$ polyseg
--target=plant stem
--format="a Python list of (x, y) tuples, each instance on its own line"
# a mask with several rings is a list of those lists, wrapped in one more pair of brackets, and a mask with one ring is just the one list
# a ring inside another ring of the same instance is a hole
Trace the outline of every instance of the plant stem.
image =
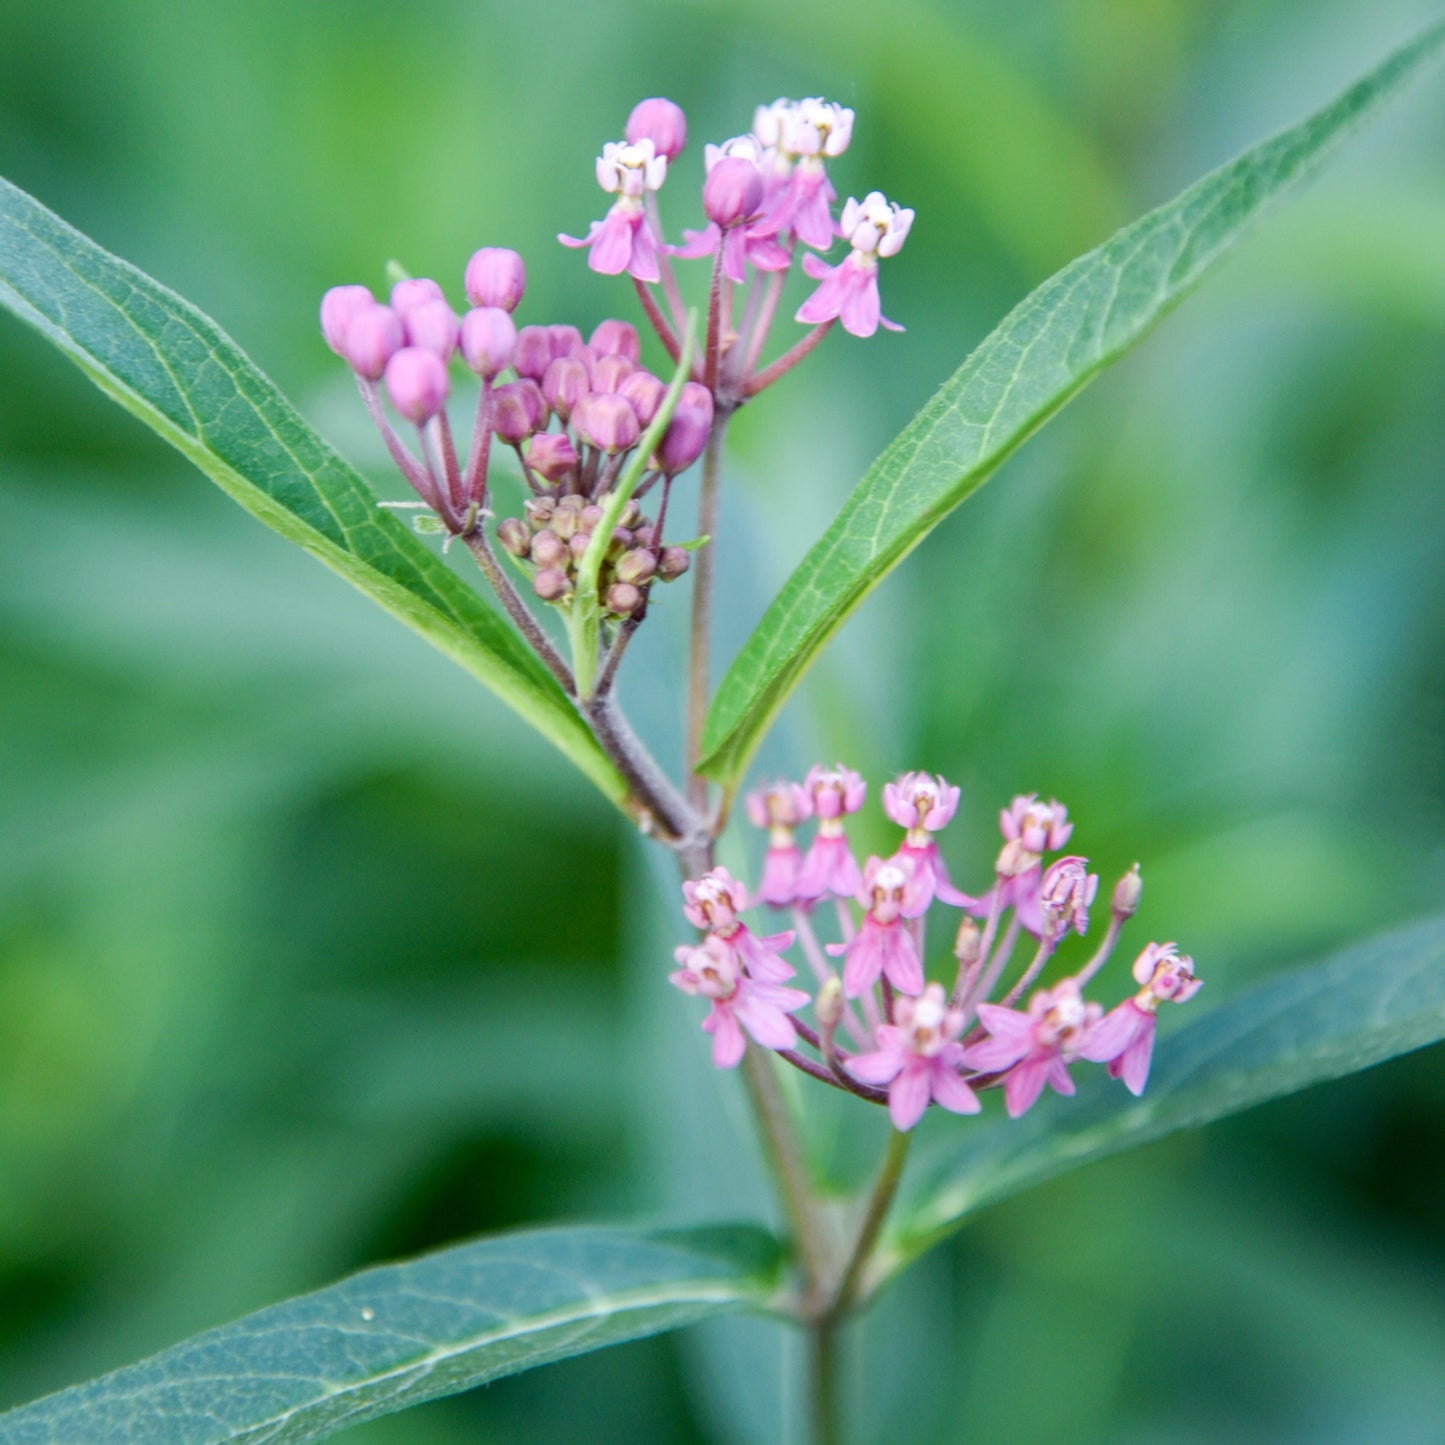
[(617, 706), (612, 693), (596, 696), (581, 709), (599, 743), (627, 780), (635, 798), (668, 836), (666, 840), (678, 853), (686, 868), (700, 844), (706, 845), (709, 841), (704, 822), (672, 784), (650, 753), (637, 738)]
[(836, 1371), (838, 1338), (835, 1322), (829, 1320), (817, 1322), (810, 1327), (810, 1391), (812, 1403), (813, 1435), (816, 1445), (842, 1445), (837, 1405)]
[(688, 667), (685, 758), (689, 801), (698, 812), (707, 813), (708, 782), (696, 773), (709, 701), (710, 638), (715, 570), (716, 537), (723, 446), (730, 412), (718, 412), (704, 452), (699, 501), (698, 533), (711, 539), (698, 553), (694, 576)]
[(500, 566), (487, 538), (482, 521), (478, 519), (476, 525), (461, 536), (499, 600), (529, 644), (570, 697), (574, 695), (575, 686), (571, 670), (546, 635)]
[(866, 1268), (896, 1193), (907, 1157), (912, 1131), (891, 1131), (888, 1147), (850, 1255), (827, 1313), (830, 1319), (842, 1318), (856, 1302)]
[(776, 1180), (803, 1270), (805, 1300), (814, 1298), (827, 1275), (828, 1263), (825, 1237), (801, 1151), (801, 1145), (781, 1093), (768, 1052), (749, 1042), (742, 1061), (742, 1073), (758, 1122), (766, 1157)]
[(762, 371), (755, 374), (745, 383), (744, 394), (750, 399), (779, 379), (806, 357), (832, 328), (834, 322), (830, 320), (819, 324), (779, 358)]

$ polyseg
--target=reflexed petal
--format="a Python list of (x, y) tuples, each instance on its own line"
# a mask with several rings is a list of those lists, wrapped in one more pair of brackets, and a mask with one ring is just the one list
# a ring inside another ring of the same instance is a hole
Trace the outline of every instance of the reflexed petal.
[(656, 245), (653, 238), (650, 226), (645, 219), (640, 219), (633, 225), (630, 258), (626, 269), (633, 278), (644, 283), (657, 283), (660, 279), (660, 263)]
[(752, 990), (743, 990), (738, 996), (732, 1009), (741, 1023), (759, 1044), (770, 1049), (789, 1048), (796, 1040), (796, 1031), (790, 1018), (777, 1007), (759, 997)]
[(713, 1061), (717, 1068), (734, 1068), (740, 1061), (746, 1046), (746, 1041), (739, 1023), (731, 1009), (720, 1008), (716, 1006), (701, 1027), (714, 1035)]
[(613, 275), (622, 273), (628, 268), (633, 249), (633, 233), (632, 218), (625, 212), (614, 208), (594, 231), (588, 263), (590, 268), (599, 273)]
[(1110, 1012), (1088, 1031), (1080, 1052), (1081, 1057), (1093, 1062), (1110, 1062), (1124, 1052), (1136, 1035), (1144, 1017), (1143, 1012), (1129, 999)]
[(1070, 1096), (1076, 1092), (1076, 1087), (1061, 1057), (1055, 1055), (1048, 1073), (1048, 1081), (1051, 1087), (1061, 1095)]
[(1151, 1015), (1124, 1053), (1110, 1064), (1109, 1071), (1113, 1077), (1122, 1078), (1127, 1088), (1137, 1097), (1143, 1094), (1150, 1071), (1155, 1035), (1155, 1019)]
[(892, 936), (883, 945), (883, 970), (894, 987), (907, 994), (917, 995), (922, 993), (925, 980), (913, 938), (904, 925), (899, 923), (887, 927)]
[(931, 1096), (931, 1069), (920, 1060), (911, 1060), (898, 1075), (889, 1088), (889, 1112), (895, 1127), (902, 1131), (910, 1130), (924, 1114)]
[(1011, 1070), (1005, 1082), (1005, 1104), (1010, 1117), (1017, 1118), (1025, 1114), (1038, 1098), (1048, 1077), (1055, 1056), (1040, 1050), (1024, 1059)]
[(933, 1097), (938, 1104), (952, 1112), (962, 1114), (972, 1114), (980, 1112), (981, 1103), (969, 1085), (940, 1058), (933, 1062), (931, 1087)]
[(978, 1011), (980, 1021), (993, 1037), (1026, 1047), (1031, 1046), (1034, 1020), (1028, 1013), (994, 1004), (979, 1004)]
[(878, 328), (880, 313), (880, 304), (876, 273), (872, 271), (859, 271), (855, 269), (855, 276), (849, 277), (847, 289), (840, 311), (842, 325), (850, 334), (863, 338), (872, 336)]
[(903, 1052), (894, 1048), (859, 1055), (847, 1060), (845, 1064), (846, 1070), (861, 1082), (876, 1085), (889, 1084), (903, 1068), (905, 1060)]

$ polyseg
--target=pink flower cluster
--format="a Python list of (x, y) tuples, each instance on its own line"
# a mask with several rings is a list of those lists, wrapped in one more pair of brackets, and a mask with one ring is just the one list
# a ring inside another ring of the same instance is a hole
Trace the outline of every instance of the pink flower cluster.
[[(757, 902), (791, 913), (792, 929), (760, 937), (740, 918), (751, 902), (747, 890), (722, 867), (684, 885), (685, 915), (704, 935), (700, 944), (678, 948), (674, 985), (712, 1001), (704, 1028), (714, 1035), (714, 1062), (726, 1068), (741, 1060), (746, 1034), (813, 1077), (886, 1105), (898, 1130), (912, 1129), (931, 1102), (958, 1114), (979, 1111), (978, 1090), (1001, 1086), (1007, 1111), (1015, 1118), (1033, 1106), (1046, 1086), (1064, 1095), (1075, 1092), (1068, 1066), (1080, 1060), (1102, 1063), (1137, 1096), (1147, 1083), (1160, 1002), (1185, 1003), (1201, 986), (1190, 960), (1172, 943), (1149, 943), (1132, 965), (1137, 991), (1107, 1013), (1083, 991), (1111, 956), (1124, 925), (1138, 909), (1143, 885), (1136, 865), (1113, 889), (1106, 935), (1082, 967), (1024, 998), (1069, 934), (1086, 935), (1099, 882), (1083, 856), (1059, 854), (1074, 832), (1063, 805), (1022, 794), (999, 816), (1003, 841), (990, 886), (974, 897), (954, 888), (935, 838), (957, 812), (959, 789), (928, 773), (910, 772), (883, 787), (883, 811), (904, 833), (891, 857), (871, 856), (860, 869), (847, 838), (845, 820), (864, 806), (867, 784), (850, 768), (815, 766), (801, 783), (781, 781), (758, 789), (745, 801), (748, 817), (768, 835)], [(960, 910), (952, 945), (953, 987), (928, 979), (927, 918), (937, 904)], [(796, 972), (783, 956), (796, 943), (818, 982), (817, 996), (786, 984)], [(826, 944), (818, 937), (825, 901), (831, 901), (839, 938)], [(1031, 958), (1018, 971), (1010, 968), (1015, 948), (1024, 934), (1037, 941)], [(796, 831), (812, 820), (817, 826), (805, 850)], [(811, 1002), (813, 1025), (797, 1016)], [(839, 979), (828, 957), (843, 960)]]
[(583, 238), (561, 235), (562, 244), (587, 249), (590, 268), (604, 274), (629, 274), (656, 320), (662, 311), (643, 289), (660, 283), (676, 329), (682, 322), (669, 260), (710, 258), (714, 262), (716, 299), (730, 314), (733, 288), (745, 285), (756, 274), (769, 279), (764, 300), (743, 309), (723, 372), (741, 396), (752, 376), (784, 281), (801, 246), (824, 253), (840, 238), (850, 247), (844, 259), (833, 265), (805, 252), (801, 268), (819, 285), (795, 312), (797, 321), (825, 328), (837, 320), (854, 336), (871, 336), (880, 325), (900, 330), (881, 316), (877, 282), (878, 260), (896, 254), (905, 242), (915, 213), (887, 201), (879, 191), (846, 202), (836, 221), (831, 208), (837, 197), (826, 164), (846, 152), (853, 132), (854, 111), (818, 97), (757, 107), (751, 132), (704, 147), (703, 227), (685, 231), (681, 245), (666, 242), (655, 198), (686, 144), (687, 124), (682, 109), (664, 98), (640, 101), (629, 118), (623, 140), (606, 143), (596, 161), (597, 183), (616, 199)]

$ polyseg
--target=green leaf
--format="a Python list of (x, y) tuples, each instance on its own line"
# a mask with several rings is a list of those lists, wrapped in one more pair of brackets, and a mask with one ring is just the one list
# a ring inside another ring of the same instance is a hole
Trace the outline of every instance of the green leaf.
[(1445, 1038), (1445, 915), (1349, 947), (1328, 961), (1284, 974), (1244, 991), (1177, 1031), (1164, 1028), (1145, 1095), (1136, 1101), (1106, 1076), (1084, 1082), (1074, 1099), (1048, 1095), (1021, 1120), (998, 1119), (977, 1128), (959, 1130), (956, 1140), (925, 1157), (906, 1187), (901, 1226), (884, 1269), (897, 1268), (981, 1208), (1061, 1173), (1181, 1129), (1191, 1128), (1341, 1076)]
[(1227, 252), (1254, 218), (1306, 176), (1333, 146), (1371, 116), (1436, 54), (1445, 36), (1445, 25), (1435, 25), (1323, 110), (1216, 171), (1064, 268), (1016, 307), (873, 464), (829, 528), (788, 580), (733, 663), (714, 698), (705, 729), (701, 772), (735, 789), (766, 729), (812, 661), (862, 600), (929, 532), (1098, 372), (1137, 342)]
[(582, 769), (613, 800), (623, 805), (629, 790), (559, 686), (506, 621), (386, 509), (380, 509), (365, 481), (317, 436), (276, 388), (208, 317), (142, 272), (111, 255), (11, 184), (0, 179), (0, 301), (74, 360), (99, 387), (171, 443), (252, 514), (332, 568), (482, 681)]
[(582, 1227), (519, 1233), (456, 1247), (407, 1263), (381, 1267), (202, 1334), (144, 1361), (0, 1416), (0, 1445), (100, 1445), (209, 1445), (213, 1442), (299, 1442), (320, 1439), (348, 1426), (569, 1356), (682, 1326), (724, 1311), (767, 1303), (780, 1258), (772, 1237), (752, 1228), (675, 1231)]

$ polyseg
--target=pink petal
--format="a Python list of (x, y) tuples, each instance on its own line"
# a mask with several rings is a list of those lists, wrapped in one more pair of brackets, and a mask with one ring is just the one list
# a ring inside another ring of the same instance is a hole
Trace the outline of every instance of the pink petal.
[(875, 1085), (890, 1084), (904, 1067), (905, 1057), (902, 1051), (895, 1049), (885, 1049), (874, 1052), (858, 1055), (846, 1061), (845, 1067), (849, 1073), (862, 1082)]
[(602, 274), (617, 275), (627, 270), (633, 251), (633, 229), (629, 215), (614, 208), (594, 230), (588, 264), (590, 269)]
[(747, 1044), (740, 1025), (730, 1009), (721, 1008), (715, 1004), (712, 1012), (702, 1025), (703, 1029), (714, 1035), (713, 1060), (715, 1066), (721, 1068), (734, 1067), (740, 1062)]
[(630, 259), (626, 268), (634, 279), (647, 283), (657, 283), (660, 279), (660, 264), (657, 250), (649, 224), (645, 218), (633, 226)]
[(820, 257), (810, 253), (804, 253), (801, 264), (803, 271), (812, 279), (822, 281), (833, 275), (837, 268), (830, 265)]
[(1008, 1114), (1013, 1118), (1021, 1117), (1037, 1101), (1049, 1074), (1055, 1055), (1045, 1051), (1037, 1051), (1018, 1063), (1008, 1074), (1005, 1084), (1005, 1101)]
[(851, 334), (863, 338), (872, 336), (878, 328), (880, 313), (880, 304), (876, 273), (872, 270), (863, 271), (852, 267), (856, 275), (848, 278), (849, 283), (840, 313), (843, 327)]
[(713, 223), (709, 222), (703, 230), (684, 230), (685, 243), (681, 245), (673, 245), (666, 248), (671, 255), (684, 259), (697, 259), (711, 255), (715, 252), (719, 236), (719, 228)]
[(789, 1048), (796, 1040), (796, 1031), (791, 1019), (778, 1008), (748, 991), (739, 995), (733, 1009), (737, 1018), (758, 1043), (769, 1049)]
[(1087, 1034), (1080, 1052), (1082, 1057), (1093, 1062), (1109, 1062), (1121, 1055), (1134, 1039), (1143, 1020), (1143, 1012), (1130, 1000), (1126, 1000), (1103, 1017)]
[(837, 318), (848, 298), (846, 277), (842, 274), (845, 268), (841, 265), (825, 278), (818, 288), (803, 304), (794, 315), (797, 321), (808, 324), (817, 324)]
[(851, 998), (859, 997), (875, 984), (883, 967), (884, 961), (881, 945), (875, 929), (869, 927), (866, 919), (864, 926), (847, 947), (843, 977), (845, 995)]
[(722, 271), (726, 278), (740, 285), (746, 282), (746, 268), (749, 257), (747, 238), (745, 228), (741, 226), (734, 226), (726, 234), (723, 246)]
[(597, 233), (601, 226), (601, 222), (592, 222), (587, 237), (583, 238), (573, 237), (559, 232), (557, 239), (566, 246), (579, 249), (590, 246), (595, 238)]
[(933, 1061), (931, 1088), (933, 1097), (938, 1104), (952, 1112), (962, 1114), (975, 1114), (981, 1110), (981, 1103), (972, 1089), (953, 1069), (939, 1059)]
[(1110, 1064), (1109, 1073), (1115, 1077), (1122, 1077), (1127, 1088), (1137, 1097), (1143, 1094), (1150, 1072), (1155, 1035), (1155, 1021), (1151, 1015), (1145, 1027), (1141, 1029), (1125, 1052)]
[(925, 980), (913, 938), (902, 923), (888, 926), (892, 936), (884, 946), (883, 961), (883, 971), (895, 988), (906, 994), (919, 995), (923, 992)]
[(905, 1132), (915, 1126), (927, 1108), (931, 1096), (930, 1081), (931, 1070), (923, 1060), (911, 1060), (894, 1080), (889, 1089), (889, 1111), (895, 1128)]
[(1031, 1045), (1034, 1023), (1033, 1018), (1025, 1012), (993, 1004), (979, 1004), (978, 1011), (980, 1021), (995, 1039), (1007, 1040), (1011, 1044), (1021, 1044), (1026, 1048)]
[(1048, 1081), (1050, 1085), (1057, 1093), (1067, 1096), (1073, 1095), (1076, 1091), (1076, 1087), (1061, 1057), (1056, 1055), (1053, 1059), (1048, 1075)]

